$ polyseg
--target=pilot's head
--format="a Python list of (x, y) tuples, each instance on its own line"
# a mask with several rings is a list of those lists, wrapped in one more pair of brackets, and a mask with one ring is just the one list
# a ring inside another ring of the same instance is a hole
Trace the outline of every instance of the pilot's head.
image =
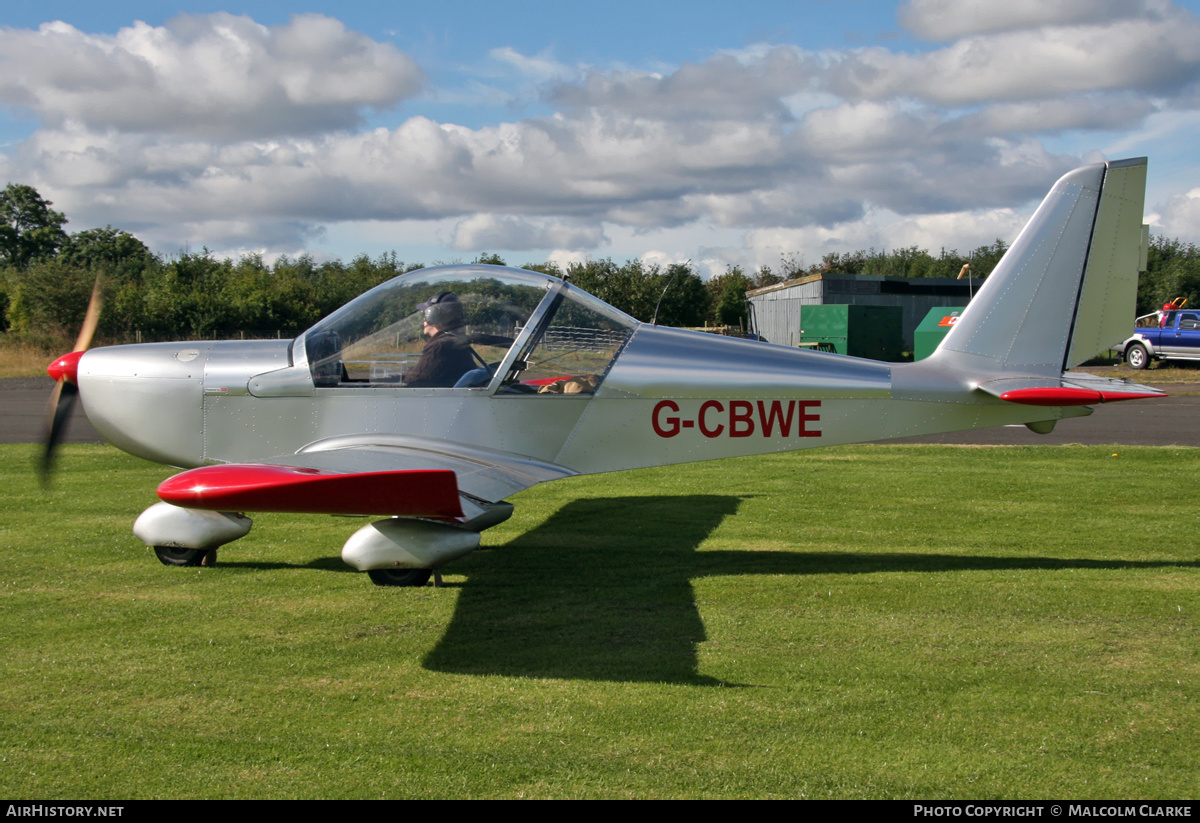
[(454, 292), (442, 291), (417, 306), (418, 310), (422, 311), (424, 323), (437, 329), (443, 331), (454, 329), (464, 325), (463, 307)]

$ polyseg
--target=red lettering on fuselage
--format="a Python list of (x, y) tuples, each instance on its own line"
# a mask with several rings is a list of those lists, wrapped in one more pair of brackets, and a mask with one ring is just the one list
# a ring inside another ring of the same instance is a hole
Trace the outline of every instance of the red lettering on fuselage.
[(707, 413), (715, 409), (718, 413), (724, 411), (723, 405), (718, 401), (711, 400), (704, 403), (700, 406), (698, 418), (699, 426), (702, 434), (706, 437), (713, 438), (719, 436), (724, 429), (723, 425), (717, 424), (715, 428), (710, 429), (707, 424)]
[(814, 407), (820, 407), (822, 401), (796, 401), (800, 412), (798, 436), (803, 437), (820, 437), (822, 433), (818, 430), (810, 430), (806, 428), (806, 423), (811, 422), (817, 422), (821, 419), (819, 414), (805, 414), (804, 409)]
[(786, 437), (790, 435), (794, 414), (795, 407), (794, 402), (789, 402), (786, 407), (786, 417), (783, 410), (784, 406), (779, 400), (771, 401), (769, 414), (766, 410), (764, 401), (758, 401), (759, 419), (764, 437), (772, 437), (775, 425), (779, 424), (781, 436)]
[(680, 430), (680, 421), (678, 417), (671, 416), (664, 418), (660, 418), (660, 413), (664, 408), (676, 413), (680, 410), (677, 404), (669, 400), (664, 400), (655, 405), (652, 415), (652, 425), (655, 432), (659, 437), (670, 438), (678, 434)]
[(670, 438), (679, 435), (683, 429), (698, 428), (703, 436), (710, 439), (725, 436), (736, 438), (750, 437), (757, 434), (765, 438), (776, 437), (821, 437), (822, 430), (810, 428), (810, 424), (819, 422), (821, 416), (813, 410), (820, 409), (820, 400), (784, 401), (758, 401), (732, 400), (726, 404), (716, 400), (703, 401), (694, 418), (680, 415), (680, 406), (673, 400), (662, 400), (653, 407), (651, 422), (653, 430), (659, 437)]
[(753, 434), (755, 430), (753, 415), (753, 405), (747, 401), (732, 401), (730, 405), (729, 428), (731, 437), (747, 437)]

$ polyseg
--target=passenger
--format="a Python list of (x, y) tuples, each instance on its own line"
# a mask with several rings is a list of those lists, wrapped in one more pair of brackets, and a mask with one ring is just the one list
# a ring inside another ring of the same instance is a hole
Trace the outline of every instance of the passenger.
[(423, 313), (423, 335), (428, 338), (418, 363), (404, 375), (404, 385), (408, 387), (452, 387), (467, 372), (480, 366), (465, 335), (463, 306), (454, 293), (442, 291), (416, 307)]

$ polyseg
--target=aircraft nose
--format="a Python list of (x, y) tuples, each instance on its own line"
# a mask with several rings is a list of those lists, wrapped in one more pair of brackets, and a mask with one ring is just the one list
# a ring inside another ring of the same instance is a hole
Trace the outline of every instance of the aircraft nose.
[(193, 344), (143, 344), (92, 349), (76, 361), (75, 375), (84, 409), (90, 421), (105, 438), (121, 449), (152, 461), (182, 467), (199, 466), (203, 461), (203, 373), (208, 351)]
[(57, 382), (65, 378), (70, 382), (77, 384), (77, 373), (79, 360), (85, 352), (81, 351), (76, 351), (61, 356), (52, 362), (47, 368), (47, 374)]

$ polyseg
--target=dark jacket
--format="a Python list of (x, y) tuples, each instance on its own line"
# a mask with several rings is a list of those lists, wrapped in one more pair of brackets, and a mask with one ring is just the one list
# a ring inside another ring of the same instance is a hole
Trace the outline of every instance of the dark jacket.
[(473, 354), (468, 341), (460, 328), (440, 331), (424, 345), (420, 359), (417, 364), (405, 374), (404, 385), (408, 387), (452, 387), (467, 372), (479, 366)]

